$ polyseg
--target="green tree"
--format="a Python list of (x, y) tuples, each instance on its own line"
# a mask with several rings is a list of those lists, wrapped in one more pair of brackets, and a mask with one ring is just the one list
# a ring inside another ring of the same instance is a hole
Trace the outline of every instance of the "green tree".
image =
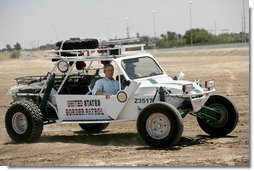
[(136, 37), (139, 38), (140, 38), (140, 35), (137, 31)]
[(12, 49), (11, 45), (7, 44), (6, 47), (7, 52), (8, 51), (11, 51)]
[(174, 32), (167, 31), (167, 40), (170, 41), (176, 41), (177, 39), (177, 34)]
[(167, 38), (168, 37), (164, 34), (161, 34), (160, 36), (165, 42)]
[(150, 37), (148, 36), (144, 36), (146, 35), (140, 37), (140, 41), (141, 43), (145, 43), (146, 44), (150, 42)]
[(185, 38), (188, 45), (189, 44), (191, 43), (191, 30), (192, 32), (192, 39), (193, 43), (207, 43), (212, 41), (213, 39), (213, 35), (206, 30), (204, 29), (197, 29), (199, 28), (195, 29), (189, 30), (186, 31), (184, 37), (183, 35), (184, 40)]
[(177, 37), (178, 41), (182, 39), (182, 35), (181, 34), (177, 34)]
[(15, 46), (14, 44), (14, 49), (17, 50), (21, 50), (22, 48), (20, 44), (21, 43), (16, 42)]

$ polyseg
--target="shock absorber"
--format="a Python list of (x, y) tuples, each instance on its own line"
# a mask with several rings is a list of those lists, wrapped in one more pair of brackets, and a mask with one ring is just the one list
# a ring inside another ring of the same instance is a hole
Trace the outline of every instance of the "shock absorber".
[(165, 102), (165, 95), (164, 91), (162, 87), (159, 88), (160, 101)]

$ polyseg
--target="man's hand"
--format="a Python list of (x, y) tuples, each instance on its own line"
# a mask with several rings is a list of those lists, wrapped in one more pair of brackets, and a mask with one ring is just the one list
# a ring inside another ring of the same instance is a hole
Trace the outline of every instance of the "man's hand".
[(96, 95), (105, 95), (106, 99), (109, 99), (111, 95), (104, 92), (98, 91), (97, 90)]

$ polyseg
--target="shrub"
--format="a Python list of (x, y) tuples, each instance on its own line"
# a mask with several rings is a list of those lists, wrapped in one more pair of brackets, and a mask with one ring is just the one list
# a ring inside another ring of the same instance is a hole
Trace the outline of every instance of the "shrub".
[(15, 50), (11, 52), (10, 57), (11, 59), (15, 59), (19, 58), (21, 54), (19, 50)]

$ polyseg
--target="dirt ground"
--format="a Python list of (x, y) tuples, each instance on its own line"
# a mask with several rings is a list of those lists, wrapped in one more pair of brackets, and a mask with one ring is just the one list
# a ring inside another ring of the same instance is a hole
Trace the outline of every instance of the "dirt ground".
[(57, 124), (45, 125), (42, 135), (38, 142), (34, 143), (16, 144), (12, 142), (6, 132), (4, 124), (5, 113), (10, 104), (11, 98), (5, 94), (9, 88), (16, 83), (14, 78), (22, 76), (46, 74), (51, 69), (52, 63), (44, 57), (33, 57), (33, 55), (14, 60), (0, 60), (0, 165), (3, 166), (166, 166), (174, 167), (193, 166), (198, 167), (203, 166), (246, 167), (250, 167), (250, 137), (249, 82), (249, 48), (228, 48), (222, 49), (171, 51), (164, 50), (160, 51), (156, 50), (152, 52), (162, 66), (170, 76), (175, 76), (182, 70), (185, 74), (185, 79), (189, 80), (200, 79), (203, 81), (210, 79), (215, 79), (216, 93), (227, 95), (235, 104), (239, 111), (239, 122), (233, 132), (229, 135), (225, 137), (210, 137), (200, 129), (195, 117), (191, 116), (184, 117), (184, 131), (181, 139), (176, 146), (165, 149), (152, 149), (147, 146), (138, 137), (135, 122), (130, 122), (112, 123), (104, 132), (97, 134), (87, 134), (76, 124)]

